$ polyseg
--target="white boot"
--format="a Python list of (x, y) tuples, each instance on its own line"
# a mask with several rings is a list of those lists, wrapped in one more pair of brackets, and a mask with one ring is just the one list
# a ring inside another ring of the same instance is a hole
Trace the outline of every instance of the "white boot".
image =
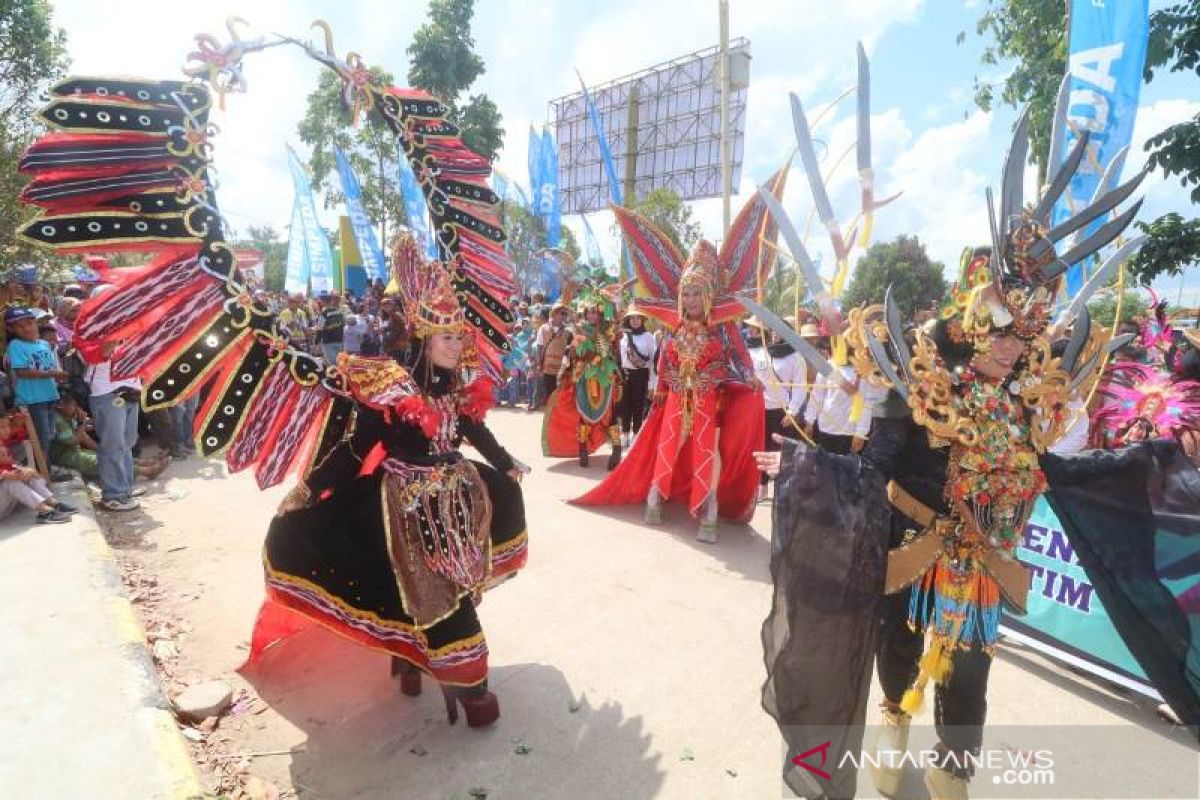
[(899, 711), (894, 712), (885, 708), (882, 713), (874, 746), (877, 764), (871, 763), (870, 770), (876, 790), (885, 796), (894, 797), (898, 795), (903, 776), (903, 755), (907, 752), (911, 718), (909, 714)]
[(631, 438), (630, 433), (626, 432), (621, 434), (621, 444), (623, 448), (629, 448), (631, 442)]
[(717, 543), (717, 500), (714, 492), (709, 497), (702, 508), (703, 515), (697, 531), (697, 540), (704, 543)]
[(648, 525), (661, 525), (662, 519), (661, 500), (656, 489), (652, 488), (648, 494), (646, 503), (644, 521)]
[(927, 767), (925, 771), (924, 782), (930, 796), (931, 800), (969, 800), (969, 780), (957, 777), (945, 770), (932, 765)]

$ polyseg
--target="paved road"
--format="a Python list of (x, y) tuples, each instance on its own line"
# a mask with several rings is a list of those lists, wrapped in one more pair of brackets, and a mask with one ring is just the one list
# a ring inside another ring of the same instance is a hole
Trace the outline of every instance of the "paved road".
[[(780, 798), (777, 775), (783, 753), (773, 723), (758, 706), (763, 669), (758, 631), (769, 604), (769, 507), (763, 503), (750, 526), (723, 526), (716, 546), (695, 542), (693, 521), (671, 508), (660, 530), (642, 527), (640, 507), (589, 512), (564, 504), (603, 475), (604, 457), (588, 469), (540, 457), (538, 416), (503, 409), (490, 416), (492, 428), (512, 453), (535, 467), (525, 484), (531, 542), (529, 567), (516, 579), (488, 594), (480, 612), (491, 650), (492, 684), (500, 699), (503, 717), (494, 728), (480, 732), (446, 724), (439, 694), (403, 698), (388, 677), (387, 659), (321, 631), (301, 634), (269, 654), (250, 684), (271, 706), (265, 713), (227, 718), (220, 729), (235, 751), (285, 753), (254, 759), (254, 773), (310, 798), (469, 798), (479, 788), (490, 798)], [(116, 535), (123, 553), (157, 575), (168, 596), (165, 607), (190, 625), (176, 670), (185, 680), (224, 676), (235, 682), (261, 592), (259, 550), (263, 533), (283, 488), (261, 494), (247, 475), (225, 477), (222, 465), (193, 462), (172, 468), (173, 477), (148, 502), (144, 518)], [(1144, 707), (1022, 651), (1009, 648), (997, 660), (992, 673), (990, 720), (1003, 724), (1049, 721), (1139, 726), (1166, 746), (1179, 746)]]

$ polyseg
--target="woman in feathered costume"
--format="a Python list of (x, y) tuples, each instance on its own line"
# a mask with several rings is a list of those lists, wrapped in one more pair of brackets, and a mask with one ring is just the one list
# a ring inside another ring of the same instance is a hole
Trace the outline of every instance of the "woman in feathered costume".
[[(592, 491), (571, 502), (588, 506), (646, 503), (646, 523), (660, 524), (663, 502), (683, 500), (691, 516), (700, 518), (697, 540), (715, 543), (718, 517), (745, 522), (754, 514), (758, 480), (751, 454), (762, 440), (765, 413), (750, 359), (735, 323), (746, 315), (731, 295), (742, 288), (756, 285), (770, 262), (761, 243), (774, 235), (763, 200), (757, 194), (739, 213), (720, 251), (707, 241), (700, 241), (686, 262), (668, 237), (635, 213), (614, 207), (642, 286), (651, 296), (637, 298), (638, 309), (662, 323), (670, 333), (659, 354), (657, 387), (651, 413), (625, 461)], [(781, 171), (767, 183), (776, 198), (782, 194), (785, 174)]]
[[(25, 240), (66, 253), (125, 250), (153, 253), (148, 264), (111, 274), (115, 289), (86, 303), (74, 328), (76, 346), (90, 360), (109, 359), (113, 378), (140, 377), (146, 410), (170, 407), (208, 390), (196, 418), (195, 440), (202, 455), (224, 453), (231, 472), (253, 468), (260, 487), (276, 485), (293, 471), (302, 476), (271, 525), (264, 550), (267, 596), (255, 627), (250, 662), (277, 640), (313, 621), (368, 647), (390, 654), (405, 694), (419, 694), (423, 672), (442, 684), (451, 723), (462, 704), (470, 726), (487, 725), (500, 714), (497, 699), (487, 688), (487, 648), (475, 609), (483, 592), (524, 565), (527, 539), (517, 465), (483, 425), (512, 317), (504, 302), (515, 291), (494, 195), (487, 186), (489, 162), (465, 148), (444, 104), (422, 92), (376, 86), (359, 57), (337, 58), (327, 27), (325, 52), (300, 45), (343, 79), (343, 97), (355, 114), (373, 114), (396, 134), (427, 198), (442, 260), (426, 264), (412, 239), (400, 239), (393, 264), (416, 342), (412, 364), (344, 355), (332, 366), (290, 348), (279, 325), (238, 274), (208, 176), (213, 128), (206, 122), (213, 96), (203, 83), (76, 77), (55, 85), (40, 118), (51, 130), (26, 151), (20, 166), (33, 176), (22, 197), (42, 210), (21, 232)], [(209, 39), (190, 71), (221, 94), (243, 88), (242, 55), (294, 39), (238, 41), (222, 48)], [(491, 464), (466, 461), (458, 448), (465, 439)], [(480, 377), (464, 386), (464, 366)]]
[(1113, 448), (1152, 438), (1167, 437), (1179, 438), (1185, 431), (1200, 431), (1200, 381), (1178, 379), (1165, 371), (1165, 367), (1129, 362), (1117, 362), (1110, 366), (1097, 390), (1098, 405), (1091, 416), (1092, 447)]

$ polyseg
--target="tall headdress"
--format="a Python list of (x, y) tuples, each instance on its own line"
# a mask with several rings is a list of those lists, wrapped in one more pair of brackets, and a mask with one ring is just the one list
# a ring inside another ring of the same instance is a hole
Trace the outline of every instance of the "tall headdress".
[(715, 247), (706, 239), (697, 243), (680, 276), (679, 285), (679, 309), (680, 318), (684, 318), (683, 297), (686, 292), (694, 290), (699, 292), (703, 299), (703, 311), (706, 321), (711, 314), (714, 298), (721, 284), (719, 257)]
[(392, 270), (403, 299), (407, 322), (414, 335), (423, 339), (439, 333), (463, 333), (467, 327), (463, 308), (454, 290), (451, 267), (443, 262), (427, 261), (421, 248), (410, 233), (405, 232), (398, 237), (393, 249)]
[[(1030, 205), (1023, 198), (1023, 175), (1029, 147), (1028, 129), (1030, 113), (1027, 108), (1019, 120), (1005, 161), (998, 209), (989, 188), (986, 199), (992, 243), (965, 251), (959, 282), (941, 313), (951, 339), (983, 347), (990, 330), (1004, 328), (1027, 340), (1043, 333), (1050, 321), (1054, 301), (1063, 275), (1070, 265), (1084, 261), (1118, 237), (1130, 224), (1140, 207), (1141, 199), (1085, 236), (1086, 227), (1103, 219), (1133, 194), (1145, 175), (1144, 171), (1114, 189), (1115, 172), (1106, 173), (1090, 204), (1052, 225), (1051, 213), (1081, 165), (1088, 148), (1089, 136), (1086, 132), (1052, 173), (1044, 192)], [(1052, 151), (1062, 134), (1057, 129), (1052, 137)], [(1060, 244), (1074, 233), (1074, 237), (1060, 253)]]

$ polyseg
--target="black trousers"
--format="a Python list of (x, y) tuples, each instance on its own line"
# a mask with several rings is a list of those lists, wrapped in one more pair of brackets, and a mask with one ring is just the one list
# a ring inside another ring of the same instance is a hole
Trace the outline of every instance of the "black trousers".
[[(976, 644), (968, 649), (956, 650), (952, 655), (952, 665), (948, 679), (933, 689), (935, 726), (943, 748), (957, 757), (957, 764), (964, 765), (963, 752), (978, 753), (982, 740), (982, 730), (987, 712), (986, 691), (992, 656)], [(884, 695), (891, 703), (899, 703), (918, 673), (918, 663), (923, 653), (924, 635), (921, 630), (912, 630), (908, 624), (911, 588), (884, 597), (881, 605), (877, 640), (876, 665)], [(902, 526), (894, 526), (891, 547), (899, 546), (903, 533)], [(961, 777), (969, 777), (970, 770), (950, 769)]]
[(849, 435), (827, 434), (814, 425), (813, 439), (816, 444), (820, 445), (823, 449), (832, 454), (839, 455), (849, 455), (851, 452), (851, 448), (853, 437)]
[(549, 402), (551, 394), (557, 389), (557, 374), (553, 373), (543, 373), (541, 377), (541, 385), (542, 391), (538, 404), (539, 408)]
[(623, 369), (624, 383), (618, 409), (618, 413), (622, 432), (626, 434), (639, 432), (644, 419), (647, 403), (647, 397), (650, 373), (648, 368)]
[[(773, 438), (774, 434), (786, 435), (784, 429), (785, 409), (767, 409), (765, 413), (765, 433), (764, 450), (769, 452), (778, 451), (782, 448)], [(760, 486), (767, 486), (770, 479), (765, 472), (760, 475)]]

